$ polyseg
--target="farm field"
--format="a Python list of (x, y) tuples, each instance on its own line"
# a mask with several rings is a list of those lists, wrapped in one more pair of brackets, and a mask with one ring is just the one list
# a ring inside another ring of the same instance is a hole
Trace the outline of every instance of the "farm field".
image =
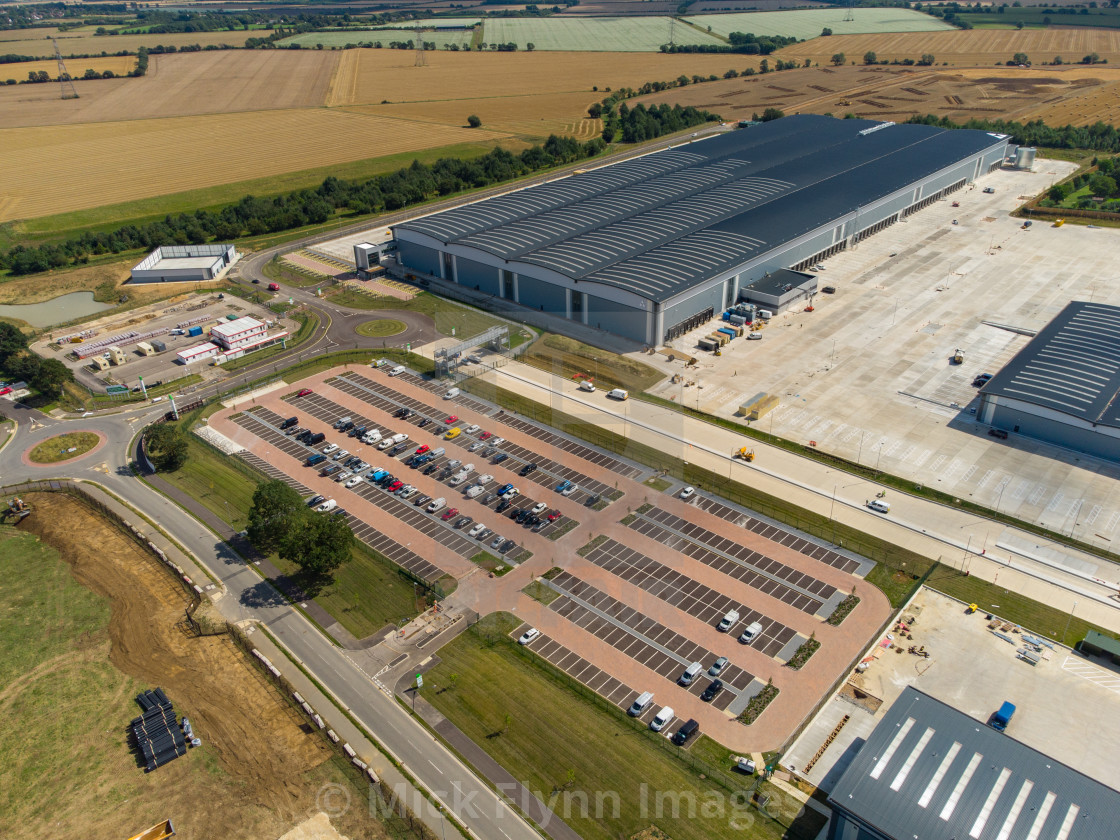
[[(0, 527), (0, 553), (7, 561), (0, 588), (6, 607), (6, 629), (0, 642), (2, 656), (0, 724), (5, 732), (0, 764), (0, 833), (7, 839), (122, 837), (169, 817), (182, 837), (277, 837), (314, 809), (316, 788), (325, 782), (348, 784), (340, 765), (319, 739), (302, 731), (301, 720), (262, 679), (226, 636), (190, 637), (179, 627), (188, 598), (173, 577), (105, 520), (66, 495), (34, 494), (26, 497), (34, 512), (18, 529)], [(183, 714), (189, 716), (204, 745), (149, 775), (139, 768), (125, 736), (128, 721), (139, 713), (133, 698), (139, 690), (159, 685)], [(360, 815), (337, 826), (351, 836), (387, 837), (382, 825)]]
[[(325, 48), (336, 48), (380, 41), (386, 50), (391, 42), (415, 40), (415, 32), (403, 28), (389, 29), (358, 29), (343, 31), (330, 31), (305, 33), (288, 38), (277, 43), (283, 47), (294, 43), (299, 44), (306, 49), (322, 44)], [(463, 29), (462, 30), (428, 31), (423, 33), (423, 41), (436, 43), (437, 49), (443, 49), (445, 45), (456, 44), (462, 47), (469, 45), (473, 34), (473, 30)]]
[(1070, 8), (1068, 13), (1059, 14), (1048, 8), (1025, 9), (1012, 7), (1001, 14), (994, 12), (971, 12), (963, 13), (958, 16), (960, 20), (971, 24), (977, 28), (1012, 28), (1021, 23), (1029, 27), (1042, 27), (1046, 26), (1115, 28), (1120, 27), (1120, 10), (1112, 8), (1090, 8), (1084, 6), (1078, 9)]
[[(533, 43), (538, 51), (568, 51), (655, 52), (670, 40), (670, 19), (666, 17), (579, 18), (551, 17), (547, 18), (491, 18), (484, 21), (482, 41), (489, 43), (516, 43), (523, 51), (528, 43)], [(718, 38), (677, 23), (674, 29), (674, 42), (680, 44), (718, 45), (726, 42)]]
[[(759, 57), (715, 54), (685, 55), (622, 53), (547, 55), (539, 53), (441, 52), (428, 53), (428, 67), (414, 68), (412, 52), (362, 49), (344, 51), (326, 103), (332, 106), (353, 104), (435, 102), (503, 97), (542, 97), (532, 103), (526, 119), (549, 115), (571, 119), (580, 113), (554, 113), (546, 98), (550, 94), (585, 92), (589, 102), (604, 98), (606, 87), (638, 86), (648, 81), (673, 79), (682, 74), (722, 74), (729, 68), (757, 67)], [(471, 112), (464, 112), (456, 121), (463, 120)]]
[(832, 29), (834, 35), (847, 34), (903, 32), (918, 32), (952, 30), (952, 26), (937, 18), (907, 9), (887, 8), (857, 8), (852, 10), (854, 21), (844, 21), (848, 9), (843, 7), (821, 9), (700, 15), (684, 18), (689, 22), (704, 29), (711, 27), (712, 32), (726, 37), (732, 32), (752, 33), (756, 35), (773, 35), (792, 36), (802, 40), (817, 38), (825, 27)]
[(448, 126), (433, 130), (432, 126), (337, 110), (305, 109), (216, 115), (207, 119), (205, 142), (199, 142), (197, 120), (187, 117), (88, 124), (79, 136), (66, 126), (0, 129), (0, 155), (7, 163), (0, 178), (0, 221), (40, 216), (247, 179), (460, 142), (501, 138), (498, 133)]
[(727, 120), (747, 119), (771, 106), (789, 113), (831, 113), (839, 117), (849, 113), (868, 119), (903, 121), (916, 114), (934, 114), (962, 122), (972, 118), (1027, 120), (1039, 117), (1051, 125), (1088, 124), (1098, 120), (1120, 122), (1120, 68), (1037, 68), (1027, 71), (1009, 68), (946, 69), (847, 66), (810, 68), (691, 86), (683, 90), (656, 94), (636, 100), (648, 105), (671, 101), (716, 111)]
[[(109, 56), (84, 59), (73, 59), (67, 64), (67, 69), (72, 78), (79, 79), (88, 68), (100, 73), (108, 70), (117, 75), (124, 75), (132, 71), (136, 65), (136, 58), (132, 56)], [(55, 59), (27, 62), (0, 65), (0, 80), (15, 79), (20, 82), (26, 80), (31, 72), (46, 71), (52, 80), (58, 80), (58, 65)], [(51, 91), (58, 100), (57, 86)], [(0, 43), (0, 49), (4, 44)]]
[(807, 58), (824, 65), (828, 64), (833, 54), (844, 53), (849, 62), (861, 63), (863, 55), (869, 50), (875, 52), (879, 60), (888, 60), (910, 58), (916, 60), (924, 53), (933, 53), (937, 62), (960, 66), (990, 66), (1008, 61), (1017, 52), (1025, 52), (1035, 64), (1052, 61), (1055, 56), (1062, 56), (1064, 61), (1078, 61), (1084, 56), (1094, 52), (1113, 63), (1120, 60), (1120, 31), (1079, 29), (1075, 30), (1048, 29), (1044, 30), (967, 30), (944, 32), (854, 35), (837, 35), (788, 46), (774, 53), (775, 57), (802, 61)]
[[(209, 32), (95, 36), (90, 32), (72, 31), (56, 35), (59, 48), (64, 58), (74, 55), (112, 53), (123, 51), (135, 52), (140, 46), (153, 47), (159, 45), (180, 47), (198, 44), (202, 46), (227, 44), (231, 46), (242, 47), (248, 37), (267, 37), (268, 31), (256, 30), (248, 32), (238, 30)], [(24, 37), (3, 42), (3, 53), (43, 57), (54, 57), (53, 47), (49, 37)]]

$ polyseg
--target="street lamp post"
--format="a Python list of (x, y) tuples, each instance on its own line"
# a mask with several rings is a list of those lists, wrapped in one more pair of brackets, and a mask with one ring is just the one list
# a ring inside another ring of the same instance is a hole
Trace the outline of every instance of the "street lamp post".
[(1077, 601), (1075, 600), (1072, 607), (1068, 617), (1067, 618), (1067, 623), (1065, 629), (1063, 633), (1062, 643), (1065, 644), (1065, 641), (1072, 618), (1077, 605)]

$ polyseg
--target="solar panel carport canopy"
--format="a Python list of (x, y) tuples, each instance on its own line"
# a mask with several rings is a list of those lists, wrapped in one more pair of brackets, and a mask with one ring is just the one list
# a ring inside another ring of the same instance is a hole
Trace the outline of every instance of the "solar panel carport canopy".
[(653, 301), (663, 302), (722, 271), (726, 271), (995, 144), (1000, 138), (976, 130), (949, 131), (921, 125), (892, 125), (876, 129), (876, 122), (798, 115), (659, 152), (397, 225), (394, 230), (420, 232), (444, 243), (470, 247), (515, 264), (540, 266), (573, 280), (596, 282), (628, 291)]
[(983, 395), (1018, 399), (1103, 426), (1120, 427), (1120, 307), (1090, 302), (1071, 302), (992, 379), (983, 388)]

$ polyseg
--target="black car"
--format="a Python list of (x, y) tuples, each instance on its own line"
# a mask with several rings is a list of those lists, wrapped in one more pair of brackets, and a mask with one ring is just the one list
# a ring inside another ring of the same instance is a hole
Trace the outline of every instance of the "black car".
[(507, 499), (502, 499), (496, 508), (496, 512), (500, 513), (504, 511), (509, 508), (512, 504), (511, 500)]
[(429, 418), (422, 418), (418, 423), (418, 427), (422, 428), (426, 426), (432, 422)]
[(396, 411), (394, 416), (398, 418), (402, 418), (406, 416), (409, 410), (402, 407)]
[(380, 479), (377, 483), (380, 486), (385, 487), (397, 480), (396, 477), (391, 474), (387, 474)]
[(825, 294), (834, 294), (836, 291), (835, 287), (831, 286), (825, 286), (820, 290)]
[(527, 519), (530, 515), (528, 509), (518, 509), (512, 518), (514, 518), (518, 524), (524, 524)]
[(309, 443), (314, 434), (311, 430), (307, 430), (298, 435), (297, 440), (304, 443)]
[(438, 468), (438, 463), (433, 462), (426, 467), (423, 472), (424, 475), (430, 475), (435, 472)]
[(402, 443), (395, 446), (389, 451), (389, 457), (395, 457), (413, 444), (407, 443)]
[(474, 521), (472, 517), (468, 516), (463, 516), (456, 520), (453, 526), (456, 529), (461, 529), (469, 525)]
[(449, 430), (445, 427), (441, 426), (433, 430), (432, 434), (439, 436), (443, 435)]
[(1006, 430), (995, 428), (993, 428), (988, 431), (989, 435), (998, 439), (1008, 439), (1008, 433)]
[(348, 420), (338, 427), (339, 432), (347, 432), (356, 425), (354, 422)]
[(345, 469), (349, 469), (361, 461), (360, 456), (352, 456), (346, 460), (343, 465)]
[(508, 454), (504, 453), (499, 453), (494, 459), (493, 464), (499, 464), (509, 458)]
[(413, 502), (415, 506), (420, 507), (427, 505), (431, 501), (431, 497), (426, 495), (419, 495)]
[(526, 476), (534, 472), (537, 468), (537, 463), (528, 463), (523, 466), (519, 472), (519, 476)]
[(493, 456), (497, 451), (496, 447), (490, 446), (485, 449), (481, 452), (482, 457), (489, 458)]
[(499, 549), (499, 553), (506, 554), (516, 546), (516, 542), (511, 539), (507, 539), (501, 546)]
[(348, 431), (348, 436), (355, 438), (359, 437), (365, 433), (365, 427), (361, 427), (355, 426)]
[(708, 686), (701, 695), (701, 700), (704, 702), (710, 702), (722, 691), (724, 686), (721, 680), (715, 679)]
[(591, 494), (585, 501), (585, 506), (591, 507), (595, 505), (599, 502), (601, 498), (600, 494)]
[(525, 526), (530, 527), (536, 526), (538, 524), (542, 521), (538, 515), (534, 514), (529, 514), (525, 519), (523, 523)]
[(972, 383), (972, 387), (978, 388), (982, 387), (993, 378), (993, 375), (989, 373), (985, 373), (976, 377)]
[(291, 417), (282, 422), (279, 428), (282, 430), (285, 430), (294, 426), (298, 424), (298, 417)]
[(310, 498), (306, 503), (308, 507), (313, 507), (325, 501), (326, 497), (322, 495), (317, 494)]
[(336, 464), (332, 464), (320, 470), (320, 475), (326, 477), (333, 476), (342, 470), (342, 467)]

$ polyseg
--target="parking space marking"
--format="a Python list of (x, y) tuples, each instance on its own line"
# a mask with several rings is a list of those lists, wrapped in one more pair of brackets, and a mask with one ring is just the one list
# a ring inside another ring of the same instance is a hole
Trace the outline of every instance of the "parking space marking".
[(506, 414), (502, 414), (494, 418), (530, 436), (548, 443), (556, 448), (570, 453), (628, 478), (638, 478), (642, 471), (597, 451), (534, 424)]
[[(656, 507), (631, 521), (630, 528), (735, 578), (754, 588), (762, 590), (808, 614), (815, 614), (829, 598), (836, 594), (835, 587), (779, 562), (746, 546), (723, 538)], [(691, 541), (693, 546), (682, 549), (682, 541)]]
[(1078, 657), (1066, 656), (1062, 664), (1062, 669), (1086, 680), (1094, 683), (1107, 690), (1120, 694), (1120, 675), (1113, 671), (1104, 669), (1090, 663)]
[[(697, 496), (695, 506), (724, 520), (761, 535), (778, 532), (779, 528), (713, 499)], [(859, 569), (860, 563), (819, 544), (785, 531), (794, 539), (786, 544), (795, 551), (850, 574)]]
[[(638, 620), (633, 612), (623, 603), (569, 572), (563, 572), (547, 584), (562, 595), (549, 607), (604, 640), (612, 628), (619, 627), (630, 634), (631, 639), (624, 649), (616, 644), (614, 648), (668, 679), (676, 679), (691, 662), (700, 662), (706, 671), (715, 661), (718, 655), (646, 616)], [(751, 685), (756, 677), (737, 665), (732, 664), (727, 666), (721, 678), (731, 693), (738, 694)], [(689, 692), (701, 693), (709, 680), (706, 676), (694, 681)], [(663, 642), (654, 641), (653, 636), (664, 638)]]

